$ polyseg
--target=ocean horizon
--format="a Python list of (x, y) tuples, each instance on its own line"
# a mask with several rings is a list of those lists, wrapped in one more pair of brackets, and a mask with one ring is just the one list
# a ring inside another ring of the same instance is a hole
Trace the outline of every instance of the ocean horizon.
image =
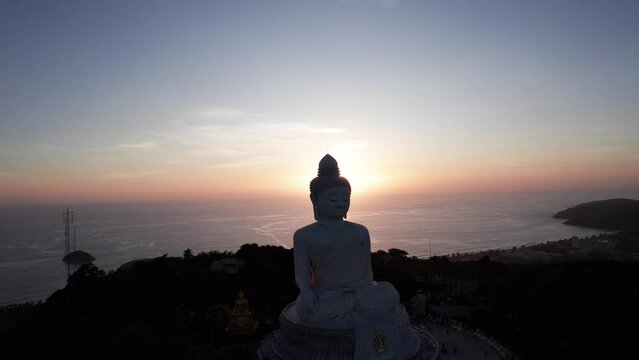
[[(181, 256), (187, 247), (195, 254), (204, 251), (236, 251), (244, 243), (292, 247), (292, 235), (296, 229), (314, 221), (310, 202), (305, 198), (298, 200), (283, 199), (172, 201), (117, 203), (42, 204), (0, 206), (0, 305), (43, 300), (66, 284), (67, 266), (61, 261), (66, 249), (62, 213), (67, 207), (73, 212), (76, 231), (76, 249), (86, 251), (96, 257), (94, 264), (107, 272), (131, 260), (163, 256)], [(639, 190), (603, 190), (594, 191), (432, 195), (381, 197), (360, 197), (354, 193), (348, 220), (366, 225), (371, 233), (372, 250), (395, 248), (406, 250), (410, 255), (421, 257), (527, 245), (577, 236), (590, 236), (607, 231), (565, 225), (551, 216), (557, 212), (584, 202), (622, 197), (639, 199)]]

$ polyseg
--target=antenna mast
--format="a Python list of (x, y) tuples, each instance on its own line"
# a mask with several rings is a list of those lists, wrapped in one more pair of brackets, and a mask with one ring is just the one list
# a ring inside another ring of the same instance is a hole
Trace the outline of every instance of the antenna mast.
[[(74, 213), (67, 208), (67, 209), (63, 211), (63, 221), (65, 228), (64, 232), (65, 236), (65, 252), (66, 250), (65, 256), (68, 256), (70, 252), (70, 224), (74, 224)], [(67, 261), (67, 277), (70, 277), (70, 262)], [(75, 251), (75, 225), (74, 228), (74, 242), (73, 246)]]

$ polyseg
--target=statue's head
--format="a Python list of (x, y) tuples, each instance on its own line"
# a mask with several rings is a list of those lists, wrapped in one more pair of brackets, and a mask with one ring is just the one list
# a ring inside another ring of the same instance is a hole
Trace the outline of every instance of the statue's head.
[(346, 218), (350, 203), (351, 186), (347, 179), (341, 176), (337, 162), (333, 157), (327, 154), (320, 160), (318, 171), (318, 176), (310, 182), (310, 198), (313, 204), (314, 214), (315, 219), (319, 221), (321, 217), (334, 218)]

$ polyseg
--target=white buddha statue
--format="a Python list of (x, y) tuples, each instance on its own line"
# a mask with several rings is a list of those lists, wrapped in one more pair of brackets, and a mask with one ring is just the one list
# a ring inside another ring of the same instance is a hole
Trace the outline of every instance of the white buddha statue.
[(389, 282), (374, 282), (371, 264), (371, 247), (369, 233), (365, 226), (345, 220), (350, 204), (351, 188), (348, 180), (340, 176), (338, 165), (333, 157), (326, 155), (320, 162), (317, 177), (310, 182), (310, 196), (313, 206), (316, 222), (297, 230), (294, 235), (295, 280), (300, 290), (295, 307), (300, 320), (304, 323), (327, 328), (352, 328), (355, 332), (354, 359), (406, 359), (412, 357), (419, 349), (419, 339), (410, 327), (407, 314), (399, 304), (399, 294)]

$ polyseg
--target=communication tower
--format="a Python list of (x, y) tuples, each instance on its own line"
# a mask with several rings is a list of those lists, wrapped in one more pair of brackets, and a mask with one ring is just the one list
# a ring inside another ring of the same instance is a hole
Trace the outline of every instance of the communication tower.
[[(65, 256), (69, 255), (71, 251), (70, 236), (70, 225), (74, 223), (74, 212), (67, 209), (63, 211), (63, 221), (65, 228), (64, 232), (65, 236)], [(71, 270), (70, 266), (70, 262), (67, 262), (67, 277), (69, 277)], [(73, 249), (75, 252), (75, 227), (74, 225), (73, 242)]]

